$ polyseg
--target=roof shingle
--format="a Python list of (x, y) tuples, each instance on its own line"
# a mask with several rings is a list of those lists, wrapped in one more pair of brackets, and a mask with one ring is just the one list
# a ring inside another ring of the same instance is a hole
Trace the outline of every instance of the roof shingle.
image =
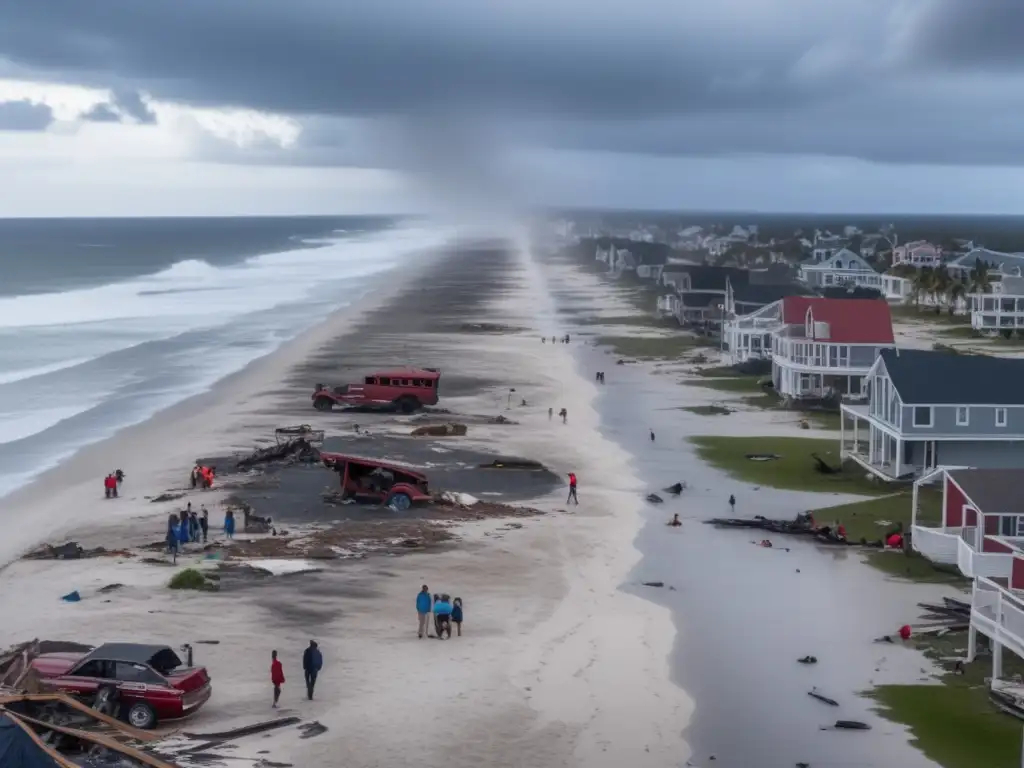
[(888, 303), (880, 299), (852, 299), (788, 296), (783, 299), (783, 322), (788, 325), (802, 325), (805, 321), (807, 310), (811, 309), (814, 321), (829, 323), (829, 342), (855, 344), (894, 344), (891, 315)]
[(1024, 498), (1021, 494), (1021, 490), (1024, 486), (1024, 469), (964, 469), (947, 471), (949, 476), (980, 510), (984, 514), (1015, 513), (1024, 513)]
[(886, 349), (880, 353), (886, 369), (904, 405), (1024, 405), (1024, 359), (1005, 358), (983, 355), (960, 355), (937, 351), (902, 349), (898, 350)]

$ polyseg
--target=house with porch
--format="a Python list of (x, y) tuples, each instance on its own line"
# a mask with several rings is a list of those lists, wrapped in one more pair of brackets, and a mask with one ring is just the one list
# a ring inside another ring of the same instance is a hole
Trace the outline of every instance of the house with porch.
[(979, 468), (1011, 468), (1024, 466), (1024, 359), (1002, 358), (984, 355), (960, 355), (928, 350), (884, 349), (868, 373), (868, 403), (864, 405), (841, 404), (840, 458), (853, 460), (869, 472), (887, 481), (919, 477), (940, 466), (963, 466)]
[[(1020, 494), (1024, 484), (1024, 468), (990, 469), (944, 467), (937, 469), (915, 481), (910, 542), (913, 549), (933, 562), (955, 566), (964, 576), (973, 580), (967, 659), (972, 662), (976, 654), (978, 632), (989, 639), (992, 650), (994, 680), (1002, 677), (1004, 647), (1024, 658), (1024, 497)], [(919, 515), (918, 501), (923, 486), (936, 484), (941, 486), (941, 513), (937, 524), (925, 525)]]
[(928, 267), (933, 268), (939, 266), (942, 262), (942, 249), (924, 240), (917, 240), (893, 248), (892, 265), (906, 264), (916, 268)]
[(867, 395), (865, 380), (880, 351), (894, 347), (891, 312), (888, 304), (880, 299), (859, 299), (788, 296), (780, 301), (780, 324), (771, 331), (772, 380), (779, 396), (795, 399), (824, 398), (838, 393), (843, 399), (860, 399)]
[(973, 328), (980, 331), (994, 333), (1014, 331), (1024, 331), (1024, 279), (1021, 275), (1021, 270), (1018, 266), (1010, 274), (998, 273), (989, 276), (992, 280), (989, 292), (980, 292), (967, 295), (966, 300), (971, 316), (971, 323)]
[(826, 259), (819, 261), (813, 258), (800, 263), (799, 273), (800, 279), (810, 286), (817, 288), (836, 286), (848, 286), (872, 288), (882, 291), (883, 286), (882, 275), (875, 271), (862, 256), (846, 248), (842, 248)]

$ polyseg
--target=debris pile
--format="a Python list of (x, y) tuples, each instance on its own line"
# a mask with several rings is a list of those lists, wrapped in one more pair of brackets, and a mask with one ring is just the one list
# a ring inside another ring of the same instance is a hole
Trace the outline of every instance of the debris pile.
[(411, 436), (463, 436), (467, 434), (467, 425), (450, 422), (448, 423), (420, 426), (412, 430)]
[(115, 557), (122, 557), (132, 554), (124, 550), (108, 550), (102, 546), (91, 549), (85, 549), (76, 542), (67, 542), (56, 546), (45, 544), (39, 548), (24, 555), (24, 559), (41, 560), (48, 560), (52, 559), (65, 560), (91, 558), (104, 556)]
[(236, 469), (246, 469), (261, 464), (287, 460), (293, 462), (303, 461), (314, 462), (319, 461), (320, 453), (306, 436), (300, 436), (280, 441), (274, 445), (255, 450), (250, 454), (236, 462)]

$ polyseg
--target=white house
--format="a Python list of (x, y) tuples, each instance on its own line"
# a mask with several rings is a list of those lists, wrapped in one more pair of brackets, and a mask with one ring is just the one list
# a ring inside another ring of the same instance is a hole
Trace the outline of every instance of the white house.
[(891, 302), (901, 304), (910, 302), (913, 292), (913, 281), (909, 278), (891, 274), (885, 273), (881, 275), (882, 281), (882, 285), (881, 289), (884, 297)]
[(866, 378), (880, 351), (895, 346), (889, 305), (883, 300), (788, 296), (781, 301), (781, 326), (772, 331), (773, 381), (777, 392), (783, 397), (798, 398), (819, 398), (837, 394), (845, 398), (861, 398), (866, 396)]
[[(813, 287), (820, 288), (835, 286), (855, 286), (883, 290), (882, 276), (878, 273), (858, 254), (846, 248), (841, 248), (831, 256), (823, 260), (812, 259), (801, 263), (799, 276), (802, 281)], [(816, 246), (815, 253), (819, 250)]]
[(937, 268), (942, 262), (942, 249), (926, 241), (918, 240), (894, 247), (892, 261), (893, 266), (905, 264), (918, 268), (925, 267)]

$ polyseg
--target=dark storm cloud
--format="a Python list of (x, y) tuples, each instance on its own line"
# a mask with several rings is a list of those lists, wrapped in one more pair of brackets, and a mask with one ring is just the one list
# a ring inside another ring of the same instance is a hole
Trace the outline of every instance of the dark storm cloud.
[(120, 123), (122, 118), (120, 114), (114, 110), (110, 104), (104, 103), (98, 103), (81, 115), (81, 119), (88, 122), (107, 123)]
[(105, 0), (102, 13), (77, 0), (36, 0), (24, 3), (0, 3), (0, 54), (13, 66), (50, 79), (91, 85), (126, 94), (107, 105), (109, 112), (141, 122), (153, 122), (139, 91), (193, 105), (246, 107), (296, 116), (306, 129), (295, 145), (284, 149), (270, 140), (241, 148), (207, 138), (199, 145), (201, 155), (233, 162), (396, 166), (458, 182), (468, 190), (493, 187), (499, 169), (481, 161), (497, 148), (528, 144), (651, 155), (708, 156), (744, 153), (842, 155), (889, 162), (1024, 163), (1019, 81), (992, 87), (976, 73), (989, 68), (1012, 74), (1020, 59), (1015, 34), (1024, 29), (1024, 0), (532, 0), (492, 2), (464, 0), (147, 0)]
[(911, 20), (909, 34), (910, 54), (927, 65), (983, 70), (1024, 70), (1024, 47), (1020, 44), (1024, 29), (1024, 3), (1019, 0), (933, 0), (920, 4)]
[(33, 103), (26, 100), (0, 102), (0, 131), (42, 131), (49, 127), (54, 120), (54, 116), (50, 107), (46, 105)]

